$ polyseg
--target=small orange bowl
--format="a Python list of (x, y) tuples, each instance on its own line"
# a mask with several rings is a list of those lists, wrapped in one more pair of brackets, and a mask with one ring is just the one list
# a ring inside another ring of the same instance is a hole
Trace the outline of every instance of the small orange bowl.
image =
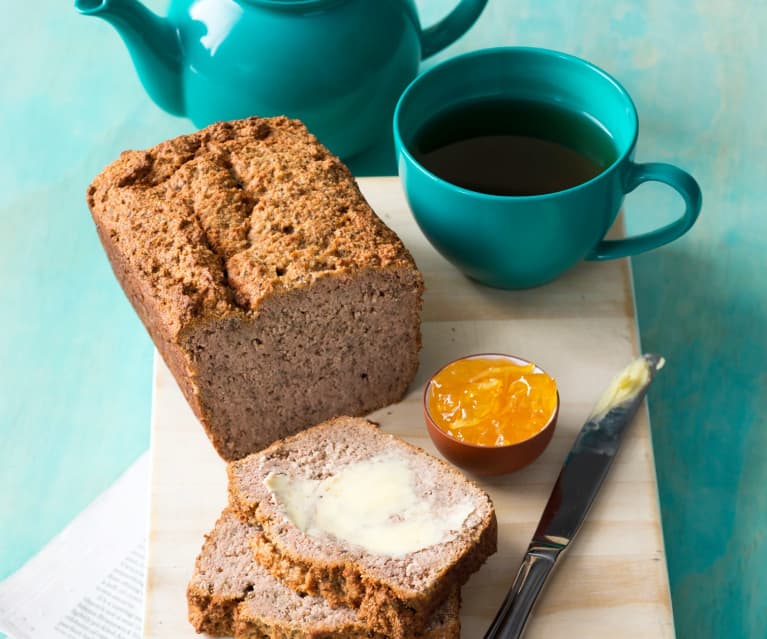
[[(528, 465), (540, 456), (549, 443), (554, 433), (558, 417), (560, 402), (559, 393), (557, 392), (555, 408), (548, 422), (535, 434), (525, 440), (502, 446), (485, 446), (460, 441), (447, 434), (435, 423), (430, 414), (428, 398), (433, 379), (445, 368), (457, 361), (466, 359), (487, 358), (506, 359), (520, 365), (533, 364), (529, 360), (511, 355), (492, 353), (481, 353), (467, 356), (451, 361), (432, 375), (425, 387), (423, 397), (423, 408), (427, 429), (434, 444), (443, 456), (456, 465), (477, 475), (491, 476), (512, 473)], [(545, 373), (543, 369), (534, 364), (534, 372)]]

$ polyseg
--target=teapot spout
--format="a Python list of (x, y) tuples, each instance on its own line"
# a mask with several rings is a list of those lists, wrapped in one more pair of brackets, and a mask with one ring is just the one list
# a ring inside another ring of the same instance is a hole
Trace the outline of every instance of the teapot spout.
[(82, 14), (99, 17), (111, 24), (118, 32), (128, 49), (139, 77), (148, 94), (159, 107), (175, 115), (184, 115), (184, 104), (182, 88), (181, 63), (182, 58), (179, 37), (176, 29), (169, 21), (154, 14), (137, 0), (75, 0), (74, 8)]

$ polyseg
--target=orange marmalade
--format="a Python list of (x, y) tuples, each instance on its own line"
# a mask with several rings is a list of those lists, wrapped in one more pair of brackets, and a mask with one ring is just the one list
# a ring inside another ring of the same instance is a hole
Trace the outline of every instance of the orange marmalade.
[(557, 400), (556, 381), (544, 372), (536, 372), (533, 364), (522, 364), (509, 359), (486, 356), (456, 360), (438, 372), (432, 379), (427, 396), (427, 405), (430, 416), (438, 428), (457, 440), (483, 446), (503, 446), (523, 441), (540, 432), (550, 420), (556, 408)]

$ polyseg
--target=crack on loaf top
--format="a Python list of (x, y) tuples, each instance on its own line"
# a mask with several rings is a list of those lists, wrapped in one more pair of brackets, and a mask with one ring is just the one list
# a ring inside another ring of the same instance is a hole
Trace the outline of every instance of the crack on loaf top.
[[(148, 151), (126, 152), (95, 180), (87, 195), (95, 216), (120, 238), (120, 245), (134, 245), (132, 265), (151, 281), (157, 296), (165, 298), (169, 310), (182, 307), (187, 318), (212, 313), (253, 312), (268, 293), (304, 286), (318, 277), (331, 273), (341, 274), (365, 268), (413, 267), (412, 258), (396, 236), (372, 212), (347, 168), (308, 133), (302, 123), (282, 117), (215, 124), (198, 132), (161, 143)], [(172, 271), (151, 269), (159, 259)]]

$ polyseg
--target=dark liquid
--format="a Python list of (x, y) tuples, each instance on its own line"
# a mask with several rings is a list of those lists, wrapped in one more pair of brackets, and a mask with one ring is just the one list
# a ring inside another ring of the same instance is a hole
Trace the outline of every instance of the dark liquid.
[(598, 123), (585, 115), (543, 102), (500, 100), (496, 99), (466, 103), (442, 113), (427, 122), (417, 134), (412, 147), (417, 161), (428, 170), (447, 181), (464, 188), (488, 194), (520, 196), (544, 194), (564, 190), (585, 182), (598, 175), (618, 157), (610, 136)]

